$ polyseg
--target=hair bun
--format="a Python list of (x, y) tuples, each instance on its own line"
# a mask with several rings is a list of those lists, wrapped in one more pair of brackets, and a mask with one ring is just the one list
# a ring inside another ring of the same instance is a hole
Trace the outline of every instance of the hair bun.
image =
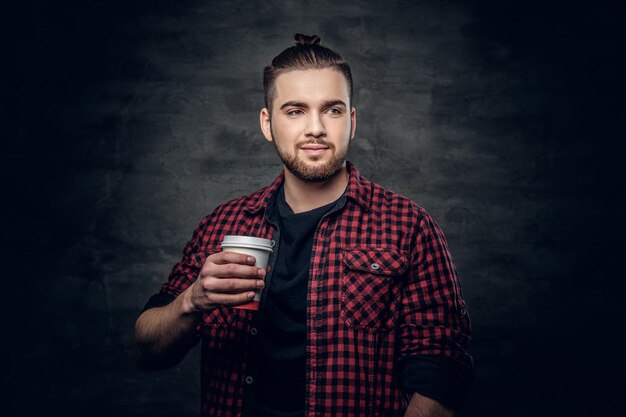
[(310, 44), (315, 45), (319, 45), (321, 41), (320, 37), (316, 35), (308, 36), (303, 34), (297, 33), (294, 38), (295, 38), (295, 43), (297, 46), (300, 45)]

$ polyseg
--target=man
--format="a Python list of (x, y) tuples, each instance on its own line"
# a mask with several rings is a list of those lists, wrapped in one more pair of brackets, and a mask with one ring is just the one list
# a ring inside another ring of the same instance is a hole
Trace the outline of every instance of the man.
[[(156, 369), (176, 365), (196, 342), (202, 340), (202, 414), (207, 416), (280, 417), (293, 416), (449, 416), (464, 401), (472, 375), (472, 359), (465, 350), (469, 342), (470, 325), (459, 282), (443, 235), (433, 219), (418, 205), (363, 178), (347, 158), (350, 141), (356, 136), (356, 111), (352, 104), (352, 78), (349, 66), (338, 54), (320, 45), (319, 37), (297, 34), (296, 45), (280, 53), (264, 71), (265, 106), (260, 113), (261, 129), (266, 139), (273, 143), (285, 169), (271, 185), (247, 196), (222, 204), (201, 222), (160, 292), (151, 298), (136, 324), (136, 360), (141, 369)], [(253, 257), (221, 250), (220, 243), (225, 235), (247, 235), (271, 239), (275, 244), (267, 270), (257, 268)], [(258, 312), (232, 307), (249, 302), (257, 290), (263, 293)]]

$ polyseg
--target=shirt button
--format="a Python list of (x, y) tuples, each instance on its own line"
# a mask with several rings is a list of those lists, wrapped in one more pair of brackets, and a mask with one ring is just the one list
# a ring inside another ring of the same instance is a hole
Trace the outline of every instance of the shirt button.
[(271, 247), (274, 247), (276, 243), (275, 240), (272, 239), (271, 242)]
[(251, 384), (253, 383), (253, 378), (251, 376), (247, 376), (245, 379), (245, 383), (250, 385)]
[(256, 336), (258, 332), (257, 330), (258, 329), (254, 327), (250, 329), (250, 334), (254, 336)]
[(372, 269), (377, 270), (380, 268), (380, 265), (376, 263), (372, 263), (371, 266)]
[(461, 316), (462, 315), (466, 315), (467, 313), (466, 307), (465, 309), (464, 307), (460, 309)]

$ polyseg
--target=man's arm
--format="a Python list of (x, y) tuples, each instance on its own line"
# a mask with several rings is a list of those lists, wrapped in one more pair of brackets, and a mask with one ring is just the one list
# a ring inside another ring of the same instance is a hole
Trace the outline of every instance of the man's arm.
[(454, 417), (454, 412), (433, 399), (429, 398), (418, 393), (414, 393), (412, 397), (409, 405), (405, 413), (405, 417)]
[(411, 270), (402, 296), (402, 311), (399, 322), (400, 338), (399, 376), (402, 388), (407, 394), (420, 393), (414, 394), (407, 415), (422, 416), (425, 405), (440, 404), (444, 410), (458, 409), (466, 400), (473, 374), (472, 357), (466, 352), (470, 336), (470, 323), (457, 274), (442, 231), (429, 214), (421, 209), (416, 213), (419, 218), (412, 237), (414, 244), (411, 256)]
[(139, 369), (146, 370), (163, 369), (177, 364), (198, 341), (196, 327), (200, 322), (201, 314), (190, 310), (186, 301), (192, 288), (191, 286), (171, 303), (163, 307), (151, 308), (142, 313), (137, 320), (135, 326), (135, 348), (134, 357)]
[(254, 257), (231, 252), (222, 252), (211, 255), (207, 258), (196, 280), (171, 303), (164, 307), (152, 308), (141, 314), (135, 324), (135, 349), (134, 358), (141, 370), (149, 370), (166, 368), (177, 364), (198, 340), (197, 327), (200, 323), (202, 312), (208, 311), (219, 305), (236, 305), (250, 301), (254, 295), (253, 291), (262, 288), (265, 271), (254, 266), (255, 261)]

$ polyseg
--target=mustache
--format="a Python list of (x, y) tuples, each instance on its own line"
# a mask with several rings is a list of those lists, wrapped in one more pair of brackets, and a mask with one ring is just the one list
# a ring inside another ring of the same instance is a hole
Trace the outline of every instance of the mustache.
[(319, 145), (327, 147), (330, 149), (335, 149), (335, 145), (329, 142), (325, 142), (324, 140), (318, 140), (312, 139), (314, 140), (309, 140), (296, 144), (297, 149), (298, 148), (302, 148), (303, 146), (310, 145)]

